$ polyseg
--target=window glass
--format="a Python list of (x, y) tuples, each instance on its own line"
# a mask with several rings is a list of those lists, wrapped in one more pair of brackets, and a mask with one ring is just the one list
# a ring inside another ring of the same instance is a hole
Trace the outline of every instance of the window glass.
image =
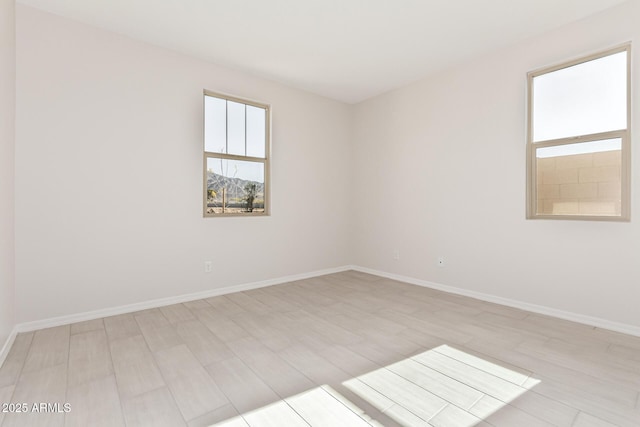
[(612, 139), (540, 148), (536, 148), (537, 176), (537, 213), (545, 215), (587, 215), (616, 216), (621, 214), (621, 175), (622, 157), (621, 152), (622, 140), (617, 138)]
[(205, 96), (205, 106), (204, 129), (205, 151), (220, 153), (226, 153), (226, 100), (213, 97)]
[(630, 220), (630, 192), (629, 123), (630, 89), (628, 85), (630, 46), (626, 45), (616, 49), (544, 70), (529, 73), (529, 139), (527, 143), (527, 183), (528, 187), (527, 218), (603, 219), (612, 220)]
[(263, 163), (232, 160), (217, 158), (207, 158), (207, 208), (213, 208), (214, 213), (222, 213), (224, 208), (224, 213), (264, 212), (264, 185), (265, 179)]
[(231, 101), (227, 101), (227, 130), (228, 134), (227, 139), (227, 154), (246, 155), (245, 134), (245, 106), (246, 105)]
[(627, 66), (626, 61), (627, 53), (624, 51), (538, 76), (533, 79), (533, 138), (534, 142), (591, 134), (626, 128), (627, 113), (626, 108), (627, 84), (626, 74)]
[(247, 156), (258, 157), (265, 158), (265, 144), (264, 144), (266, 132), (266, 110), (262, 108), (258, 108), (247, 104), (247, 130), (246, 134), (247, 138)]
[(269, 106), (222, 95), (218, 95), (205, 91), (204, 98), (204, 217), (238, 215), (247, 216), (268, 214), (269, 144)]

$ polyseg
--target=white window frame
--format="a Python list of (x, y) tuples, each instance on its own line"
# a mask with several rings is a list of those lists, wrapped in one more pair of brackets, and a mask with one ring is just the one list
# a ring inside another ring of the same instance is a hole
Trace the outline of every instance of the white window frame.
[[(270, 216), (270, 162), (271, 152), (270, 148), (271, 144), (271, 105), (210, 91), (205, 89), (203, 95), (203, 137), (202, 141), (203, 145), (203, 215), (205, 218), (228, 217), (245, 217), (266, 216)], [(265, 158), (212, 152), (206, 151), (204, 137), (204, 129), (205, 99), (206, 96), (214, 97), (263, 109), (265, 109)], [(261, 163), (264, 165), (264, 212), (217, 213), (207, 213), (208, 208), (207, 187), (208, 176), (207, 171), (207, 160), (211, 158), (243, 161)]]
[[(527, 106), (527, 205), (526, 209), (527, 219), (556, 219), (610, 221), (630, 221), (631, 188), (630, 190), (631, 143), (631, 42), (603, 51), (553, 66), (529, 72), (527, 76), (528, 83), (527, 92), (528, 101)], [(533, 142), (533, 79), (539, 76), (618, 53), (627, 52), (627, 107), (626, 128), (599, 133)], [(547, 147), (575, 144), (613, 138), (621, 138), (621, 214), (617, 216), (594, 215), (542, 214), (537, 214), (537, 172), (536, 149)]]

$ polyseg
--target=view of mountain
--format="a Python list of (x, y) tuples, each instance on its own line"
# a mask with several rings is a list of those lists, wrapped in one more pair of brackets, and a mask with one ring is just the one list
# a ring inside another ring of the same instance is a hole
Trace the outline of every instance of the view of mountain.
[(222, 202), (222, 189), (226, 187), (226, 198), (228, 203), (239, 203), (246, 197), (245, 186), (250, 183), (256, 183), (256, 198), (260, 200), (264, 200), (264, 183), (262, 183), (235, 178), (226, 177), (215, 173), (210, 170), (207, 173), (207, 189), (215, 191), (216, 195), (215, 202)]

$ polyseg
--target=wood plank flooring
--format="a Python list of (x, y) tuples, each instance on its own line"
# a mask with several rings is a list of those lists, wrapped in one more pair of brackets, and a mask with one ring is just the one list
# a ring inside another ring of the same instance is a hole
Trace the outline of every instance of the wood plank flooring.
[[(243, 426), (477, 426), (640, 427), (640, 338), (634, 337), (351, 271), (260, 289), (20, 334), (0, 370), (0, 403), (28, 404), (28, 413), (0, 412), (0, 426)], [(41, 412), (31, 412), (33, 404), (52, 403)], [(62, 410), (64, 403), (70, 404), (70, 413)]]

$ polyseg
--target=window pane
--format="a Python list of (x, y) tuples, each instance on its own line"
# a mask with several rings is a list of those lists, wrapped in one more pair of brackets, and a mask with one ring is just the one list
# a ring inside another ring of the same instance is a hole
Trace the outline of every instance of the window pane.
[(537, 214), (546, 215), (580, 215), (603, 216), (621, 216), (621, 138), (613, 139), (541, 148), (536, 149), (537, 191)]
[(226, 153), (226, 100), (205, 95), (204, 100), (204, 129), (205, 151), (219, 153)]
[(533, 138), (534, 142), (622, 129), (626, 129), (627, 85), (626, 73), (627, 69), (627, 55), (625, 51), (538, 76), (533, 78)]
[(264, 170), (264, 164), (260, 162), (241, 161), (213, 158), (207, 158), (207, 213), (235, 213), (264, 212), (265, 201), (264, 196), (265, 181)]
[(266, 124), (266, 110), (262, 108), (258, 108), (247, 104), (247, 152), (247, 156), (265, 158)]
[(227, 101), (227, 127), (228, 133), (227, 137), (228, 145), (228, 154), (242, 155), (246, 155), (245, 144), (245, 104), (238, 103), (231, 101)]

